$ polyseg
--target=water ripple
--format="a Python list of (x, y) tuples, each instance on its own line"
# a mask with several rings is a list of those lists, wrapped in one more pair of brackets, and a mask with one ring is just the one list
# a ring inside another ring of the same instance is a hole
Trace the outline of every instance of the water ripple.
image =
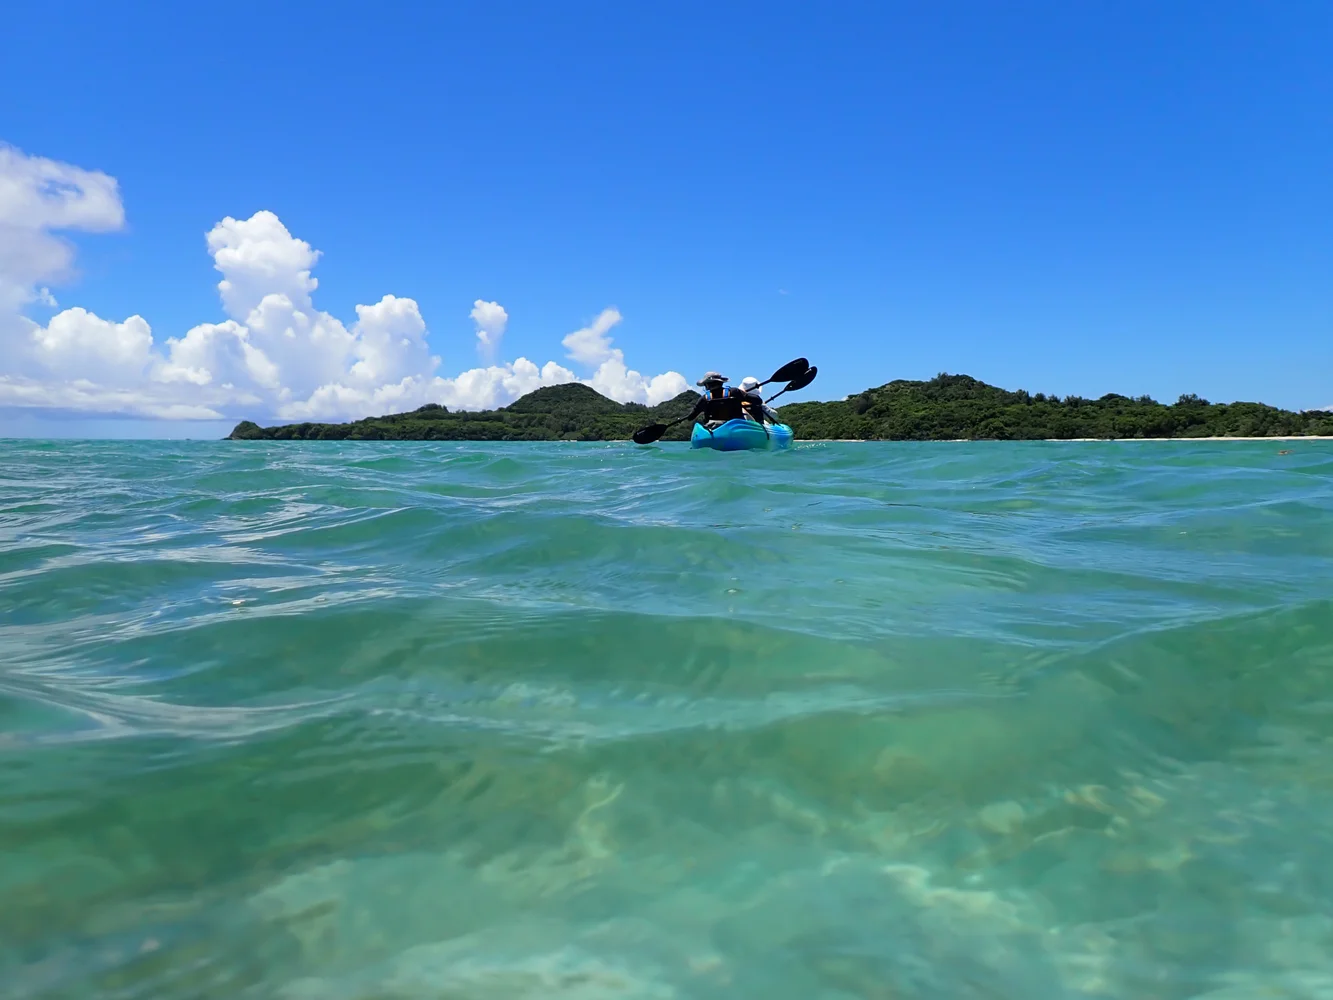
[(0, 442), (0, 894), (0, 981), (14, 998), (841, 997), (1322, 997), (1331, 995), (1333, 776), (1333, 450), (1329, 443), (800, 444), (789, 453), (725, 455), (619, 444)]

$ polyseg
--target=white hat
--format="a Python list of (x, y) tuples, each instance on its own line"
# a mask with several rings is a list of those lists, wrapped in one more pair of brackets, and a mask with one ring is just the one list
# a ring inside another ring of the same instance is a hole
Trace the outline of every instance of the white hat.
[(760, 383), (758, 379), (752, 376), (747, 376), (741, 382), (740, 387), (743, 391), (748, 392), (755, 390), (759, 387)]

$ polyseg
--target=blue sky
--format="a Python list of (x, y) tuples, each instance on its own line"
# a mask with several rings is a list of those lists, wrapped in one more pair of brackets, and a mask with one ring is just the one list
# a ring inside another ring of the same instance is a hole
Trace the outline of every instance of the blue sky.
[[(440, 377), (522, 356), (588, 377), (611, 349), (644, 376), (676, 371), (692, 383), (705, 368), (764, 377), (792, 356), (808, 355), (822, 375), (802, 398), (834, 398), (896, 378), (927, 378), (943, 369), (1030, 391), (1255, 399), (1293, 408), (1333, 405), (1333, 9), (1328, 3), (920, 3), (847, 4), (301, 4), (115, 8), (100, 4), (22, 5), (8, 12), (0, 82), (0, 139), (23, 153), (115, 178), (125, 220), (119, 231), (57, 233), (77, 247), (76, 273), (49, 286), (61, 309), (77, 306), (117, 324), (136, 314), (150, 324), (155, 350), (199, 324), (226, 320), (205, 236), (222, 220), (267, 211), (318, 252), (316, 306), (351, 328), (357, 308), (389, 294), (416, 302)], [(205, 421), (119, 419), (105, 403), (34, 407), (11, 398), (0, 414), (0, 433), (223, 433), (240, 414), (277, 419), (276, 403), (208, 403)], [(479, 359), (471, 311), (478, 300), (500, 303), (507, 316), (499, 358)], [(613, 346), (579, 364), (561, 342), (613, 308)], [(0, 363), (0, 373), (39, 387), (63, 373)], [(23, 313), (44, 325), (58, 309), (30, 301)]]

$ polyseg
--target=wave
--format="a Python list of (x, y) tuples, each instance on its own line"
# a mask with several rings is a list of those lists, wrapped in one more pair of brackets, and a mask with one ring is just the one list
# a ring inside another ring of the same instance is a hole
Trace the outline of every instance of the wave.
[(1312, 996), (1324, 987), (1333, 720), (1333, 447), (1304, 443), (1279, 458), (1271, 444), (820, 445), (775, 455), (704, 455), (623, 445), (7, 443), (0, 485), (0, 835), (0, 975), (17, 997), (834, 996), (1239, 996), (1262, 986)]

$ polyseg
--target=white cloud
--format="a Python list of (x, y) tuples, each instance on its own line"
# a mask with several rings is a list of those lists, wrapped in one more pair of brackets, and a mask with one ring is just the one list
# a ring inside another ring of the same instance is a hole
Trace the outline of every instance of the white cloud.
[[(290, 233), (274, 212), (260, 211), (246, 219), (224, 218), (206, 236), (207, 249), (221, 278), (217, 286), (226, 320), (196, 324), (182, 335), (155, 342), (149, 323), (138, 314), (116, 323), (77, 306), (57, 313), (43, 326), (22, 315), (33, 302), (58, 307), (46, 285), (72, 277), (73, 250), (54, 230), (106, 231), (124, 226), (124, 212), (114, 178), (0, 146), (0, 342), (4, 360), (0, 375), (0, 405), (53, 408), (181, 419), (343, 419), (404, 410), (434, 401), (459, 410), (501, 406), (538, 387), (580, 380), (619, 401), (661, 402), (688, 387), (678, 372), (648, 377), (629, 369), (607, 332), (622, 320), (617, 309), (605, 309), (591, 325), (563, 338), (571, 359), (594, 370), (586, 379), (553, 360), (541, 366), (525, 358), (467, 370), (449, 379), (436, 374), (442, 359), (431, 353), (426, 324), (415, 299), (388, 294), (372, 305), (358, 305), (351, 327), (313, 304), (318, 282), (312, 273), (322, 254)], [(510, 315), (499, 303), (475, 299), (471, 313), (479, 349), (490, 363), (504, 336)]]
[(370, 388), (358, 388), (337, 384), (323, 386), (306, 399), (283, 404), (276, 415), (285, 420), (316, 420), (336, 418), (347, 413), (378, 414), (411, 410), (430, 401), (454, 409), (486, 409), (504, 405), (533, 390), (546, 386), (581, 381), (573, 372), (551, 361), (540, 367), (522, 356), (511, 363), (467, 370), (452, 378), (408, 377), (397, 383)]
[(607, 308), (589, 325), (566, 335), (562, 342), (572, 359), (589, 366), (596, 365), (597, 369), (588, 383), (604, 395), (621, 402), (643, 402), (654, 405), (672, 398), (688, 388), (686, 380), (679, 373), (671, 372), (652, 377), (644, 377), (639, 372), (627, 369), (622, 350), (614, 347), (609, 331), (623, 319), (616, 308)]
[(352, 331), (356, 361), (349, 371), (352, 380), (365, 384), (380, 384), (434, 371), (440, 362), (440, 358), (431, 356), (425, 338), (427, 329), (416, 302), (412, 299), (385, 295), (380, 302), (370, 306), (356, 305), (358, 320)]
[(232, 319), (220, 324), (204, 323), (191, 328), (183, 338), (169, 338), (166, 342), (168, 356), (155, 372), (156, 380), (164, 382), (186, 382), (202, 386), (213, 384), (221, 385), (252, 384), (262, 389), (277, 391), (282, 388), (278, 367), (251, 342), (249, 329)]
[(508, 321), (508, 312), (497, 302), (487, 302), (477, 298), (470, 315), (476, 325), (477, 349), (487, 360), (493, 359), (505, 331)]
[(673, 398), (689, 388), (685, 379), (680, 373), (670, 372), (655, 376), (644, 376), (632, 369), (627, 369), (621, 356), (604, 361), (589, 381), (590, 385), (604, 395), (621, 402), (644, 402), (651, 406)]
[(566, 335), (561, 342), (571, 358), (586, 365), (597, 365), (611, 358), (619, 352), (612, 348), (612, 340), (608, 335), (609, 331), (623, 320), (620, 312), (613, 307), (604, 309), (592, 324)]
[(281, 296), (294, 309), (307, 310), (311, 308), (311, 295), (319, 283), (310, 274), (320, 255), (307, 243), (292, 236), (274, 213), (260, 210), (246, 221), (225, 217), (207, 235), (207, 246), (223, 279), (218, 286), (227, 314), (240, 318), (258, 308), (268, 296)]
[(182, 420), (222, 418), (225, 414), (218, 408), (199, 402), (175, 401), (157, 398), (137, 388), (112, 388), (84, 379), (76, 379), (59, 382), (31, 379), (20, 376), (0, 375), (0, 405), (44, 409), (74, 410), (99, 413)]
[(114, 231), (124, 226), (124, 214), (115, 180), (103, 173), (85, 170), (40, 157), (31, 157), (10, 146), (0, 143), (0, 346), (8, 359), (27, 353), (21, 349), (32, 325), (20, 315), (23, 308), (36, 301), (49, 306), (55, 303), (44, 283), (71, 279), (74, 248), (51, 231), (55, 230)]
[(150, 327), (142, 317), (135, 314), (120, 324), (105, 320), (79, 307), (59, 312), (46, 327), (34, 326), (31, 330), (31, 340), (35, 357), (44, 367), (65, 377), (96, 379), (115, 384), (140, 382), (150, 363), (153, 343)]
[(8, 144), (0, 144), (0, 224), (35, 233), (53, 229), (75, 229), (89, 231), (107, 231), (119, 229), (124, 223), (124, 213), (115, 180), (102, 172), (87, 170), (41, 157), (29, 156)]

